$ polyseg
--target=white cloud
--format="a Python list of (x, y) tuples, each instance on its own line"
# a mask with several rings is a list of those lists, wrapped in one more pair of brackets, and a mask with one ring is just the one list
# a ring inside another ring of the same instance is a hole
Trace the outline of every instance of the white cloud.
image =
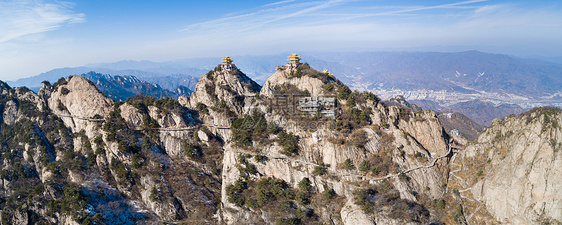
[(343, 49), (347, 48), (371, 50), (399, 48), (415, 48), (431, 46), (465, 46), (476, 50), (480, 46), (490, 46), (509, 54), (520, 54), (528, 50), (538, 52), (551, 49), (543, 46), (559, 43), (562, 38), (562, 15), (554, 9), (534, 5), (533, 7), (514, 4), (499, 4), (484, 0), (468, 0), (429, 5), (385, 5), (375, 1), (333, 0), (312, 1), (306, 2), (288, 0), (278, 2), (235, 14), (226, 15), (222, 18), (191, 25), (184, 30), (186, 34), (185, 38), (157, 44), (161, 49), (173, 48), (185, 51), (209, 52), (213, 48), (217, 48), (224, 52), (235, 51), (239, 54), (244, 51), (260, 51), (272, 46), (283, 46), (282, 51), (286, 48), (320, 50)]
[(317, 13), (321, 10), (338, 6), (351, 1), (349, 0), (330, 0), (326, 1), (300, 2), (291, 3), (295, 1), (282, 1), (267, 5), (254, 9), (248, 13), (237, 14), (218, 19), (190, 25), (183, 30), (192, 34), (206, 34), (220, 32), (234, 32), (239, 33), (262, 28), (266, 26), (275, 26), (279, 25), (288, 26), (293, 26), (299, 24), (299, 18), (306, 17), (308, 14)]
[(297, 0), (282, 0), (284, 1), (280, 1), (272, 3), (271, 3), (263, 6), (266, 7), (271, 6), (284, 4), (289, 3), (296, 1)]
[(57, 2), (49, 2), (42, 0), (0, 0), (0, 43), (4, 43), (16, 39), (32, 34), (36, 34), (54, 30), (68, 23), (76, 23), (84, 21), (84, 14), (71, 12), (72, 3), (56, 1)]

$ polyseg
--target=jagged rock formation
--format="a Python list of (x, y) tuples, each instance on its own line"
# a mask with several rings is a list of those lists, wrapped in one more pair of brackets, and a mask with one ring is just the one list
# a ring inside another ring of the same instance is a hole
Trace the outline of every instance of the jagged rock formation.
[(228, 69), (224, 67), (217, 66), (214, 70), (210, 71), (199, 79), (194, 90), (188, 101), (184, 96), (180, 101), (185, 106), (198, 110), (204, 123), (213, 126), (208, 126), (213, 132), (218, 134), (227, 141), (230, 137), (230, 131), (220, 128), (230, 128), (231, 120), (243, 114), (242, 107), (243, 109), (247, 97), (255, 96), (260, 91), (260, 86), (248, 77), (241, 71), (235, 67)]
[(385, 104), (389, 106), (397, 106), (404, 107), (413, 111), (419, 111), (423, 109), (415, 104), (412, 104), (406, 101), (406, 100), (403, 96), (399, 95), (386, 101)]
[(260, 92), (260, 95), (264, 96), (271, 97), (275, 94), (276, 88), (279, 89), (281, 85), (291, 85), (302, 91), (308, 91), (311, 95), (316, 96), (320, 96), (323, 92), (323, 87), (325, 83), (330, 80), (335, 80), (330, 75), (319, 72), (313, 69), (307, 64), (304, 64), (295, 69), (292, 69), (288, 67), (278, 67), (276, 72), (267, 79), (263, 87)]
[[(401, 98), (387, 104), (371, 93), (352, 91), (328, 73), (321, 73), (303, 64), (295, 68), (279, 68), (262, 88), (234, 67), (217, 67), (199, 80), (192, 97), (180, 96), (177, 101), (169, 98), (158, 100), (148, 96), (133, 96), (124, 102), (116, 102), (100, 93), (92, 82), (78, 75), (63, 79), (52, 85), (44, 83), (37, 95), (25, 88), (12, 88), (0, 82), (0, 107), (2, 118), (0, 137), (2, 159), (0, 194), (2, 224), (26, 224), (41, 221), (64, 224), (127, 224), (164, 222), (198, 224), (318, 224), (431, 224), (560, 223), (560, 158), (562, 113), (556, 109), (540, 109), (496, 122), (479, 136), (476, 143), (468, 143), (447, 135), (434, 111), (415, 109)], [(337, 98), (334, 117), (304, 114), (298, 111), (300, 96), (332, 96)], [(296, 99), (289, 101), (281, 97), (296, 94)]]
[[(194, 93), (190, 98), (190, 105), (192, 108), (196, 108), (197, 103), (203, 103), (209, 107), (218, 106), (221, 100), (225, 101), (227, 108), (231, 110), (239, 110), (240, 106), (236, 99), (238, 96), (255, 95), (260, 89), (259, 85), (248, 77), (237, 68), (230, 69), (228, 70), (222, 67), (217, 67), (212, 71), (208, 72), (206, 75), (201, 77), (197, 83)], [(234, 111), (235, 113), (239, 113), (238, 111)]]
[(500, 121), (496, 121), (479, 136), (476, 144), (471, 145), (459, 155), (465, 162), (467, 173), (473, 178), (471, 191), (475, 199), (479, 201), (492, 216), (500, 222), (512, 224), (530, 224), (549, 223), (554, 224), (562, 222), (562, 196), (558, 190), (562, 190), (562, 184), (558, 181), (562, 180), (561, 159), (562, 137), (560, 124), (562, 124), (562, 113), (560, 109), (552, 108), (541, 108), (524, 113), (518, 117), (508, 117)]
[(93, 125), (86, 120), (97, 115), (105, 118), (110, 112), (114, 102), (106, 97), (88, 80), (81, 76), (73, 76), (61, 80), (51, 87), (47, 86), (39, 92), (42, 93), (49, 92), (49, 94), (46, 100), (51, 111), (62, 119), (68, 126), (72, 132), (77, 132), (83, 129), (90, 132), (98, 128), (92, 126), (88, 127), (88, 125)]

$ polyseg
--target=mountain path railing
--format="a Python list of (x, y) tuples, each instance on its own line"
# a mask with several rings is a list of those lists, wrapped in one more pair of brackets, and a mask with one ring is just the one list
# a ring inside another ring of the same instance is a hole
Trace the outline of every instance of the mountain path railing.
[[(399, 174), (404, 174), (409, 173), (413, 171), (425, 168), (430, 168), (435, 166), (436, 162), (441, 159), (446, 157), (453, 153), (453, 147), (449, 146), (449, 151), (445, 154), (439, 157), (433, 159), (431, 163), (413, 168), (407, 169), (394, 174), (389, 174), (383, 177), (377, 177), (379, 178), (364, 176), (365, 175), (350, 173), (342, 176), (349, 176), (374, 181), (380, 181), (392, 178), (401, 175)], [(274, 156), (266, 154), (236, 150), (232, 149), (224, 149), (226, 150), (242, 154), (248, 154), (254, 156), (258, 155), (273, 159), (288, 160), (294, 162), (301, 163), (307, 165), (318, 166), (322, 165), (310, 162), (292, 158), (284, 156)]]
[[(149, 130), (170, 131), (186, 131), (195, 130), (200, 128), (203, 126), (205, 126), (218, 129), (230, 129), (230, 126), (211, 124), (201, 124), (194, 126), (190, 127), (170, 128), (144, 128), (126, 129), (129, 130), (133, 130), (138, 131)], [(104, 118), (89, 118), (70, 115), (60, 114), (55, 114), (57, 113), (54, 114), (60, 117), (64, 117), (92, 122), (102, 122), (107, 120)]]
[[(449, 142), (448, 148), (448, 152), (443, 155), (433, 159), (431, 163), (413, 168), (407, 169), (394, 174), (392, 173), (385, 176), (376, 178), (372, 177), (365, 176), (360, 174), (355, 174), (351, 173), (343, 176), (351, 176), (369, 180), (374, 181), (380, 181), (388, 179), (417, 170), (425, 168), (430, 168), (435, 166), (436, 162), (441, 159), (446, 157), (453, 153), (453, 148), (458, 148), (458, 146), (453, 146)], [(147, 130), (174, 131), (189, 131), (198, 129), (203, 126), (211, 127), (218, 129), (229, 129), (231, 128), (223, 125), (207, 124), (202, 124), (194, 127), (176, 128), (143, 128), (129, 129), (137, 131)], [(319, 164), (283, 156), (273, 156), (266, 154), (261, 154), (230, 149), (232, 151), (243, 154), (258, 155), (264, 156), (273, 159), (287, 160), (290, 161), (305, 164), (305, 165), (320, 166)], [(61, 117), (65, 117), (93, 122), (102, 122), (106, 120), (103, 118), (90, 118), (61, 114), (54, 114)]]

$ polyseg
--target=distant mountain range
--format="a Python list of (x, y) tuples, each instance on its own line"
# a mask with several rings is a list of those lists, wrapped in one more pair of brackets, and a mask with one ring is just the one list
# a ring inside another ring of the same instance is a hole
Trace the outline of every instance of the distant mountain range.
[[(372, 90), (401, 90), (412, 91), (416, 90), (451, 91), (469, 94), (481, 91), (516, 95), (536, 98), (555, 94), (560, 92), (562, 85), (562, 65), (534, 59), (522, 59), (499, 54), (493, 54), (473, 51), (451, 53), (431, 52), (374, 52), (352, 53), (302, 53), (303, 59), (315, 68), (330, 70), (345, 82), (351, 84), (356, 88), (362, 88)], [(140, 79), (153, 78), (153, 82), (158, 83), (156, 78), (170, 76), (174, 78), (184, 76), (199, 77), (219, 63), (221, 59), (217, 58), (199, 58), (165, 62), (139, 61), (122, 61), (114, 63), (104, 63), (92, 64), (82, 67), (56, 69), (30, 78), (24, 78), (8, 83), (12, 86), (38, 86), (41, 81), (46, 80), (54, 81), (63, 76), (78, 74), (94, 71), (105, 74), (120, 75), (133, 75)], [(258, 56), (237, 56), (233, 59), (239, 68), (259, 83), (263, 83), (268, 76), (275, 72), (275, 66), (286, 63), (286, 54)], [(192, 88), (188, 85), (182, 85)]]
[[(192, 90), (195, 86), (195, 84), (200, 74), (204, 74), (208, 70), (186, 67), (158, 67), (150, 68), (139, 66), (144, 63), (153, 64), (148, 61), (140, 61), (136, 63), (130, 63), (130, 61), (123, 61), (123, 62), (107, 64), (92, 65), (79, 67), (67, 68), (58, 68), (32, 77), (19, 79), (15, 81), (7, 81), (8, 84), (13, 87), (25, 86), (33, 90), (38, 90), (39, 86), (42, 81), (48, 81), (52, 83), (62, 77), (66, 77), (72, 75), (78, 75), (88, 73), (92, 71), (102, 74), (109, 74), (115, 76), (134, 76), (140, 80), (159, 85), (163, 88), (173, 91), (180, 86), (184, 86)], [(132, 67), (128, 69), (123, 69), (128, 62)], [(122, 66), (111, 66), (116, 64)], [(198, 77), (191, 76), (193, 75)]]
[(481, 91), (514, 94), (529, 97), (540, 97), (554, 94), (561, 91), (562, 83), (562, 65), (531, 59), (521, 59), (499, 54), (493, 54), (474, 51), (453, 53), (427, 52), (380, 52), (324, 54), (323, 60), (328, 60), (351, 67), (355, 70), (352, 74), (345, 74), (352, 77), (353, 81), (363, 83), (363, 87), (367, 89), (386, 89), (416, 90), (423, 89), (437, 91), (444, 90), (470, 94)]
[(172, 91), (160, 87), (159, 85), (140, 80), (133, 76), (113, 76), (106, 74), (97, 73), (92, 71), (81, 75), (94, 83), (99, 90), (107, 96), (117, 101), (123, 101), (132, 96), (141, 94), (154, 97), (158, 99), (165, 97), (170, 97), (175, 99), (181, 95), (190, 95), (192, 91), (188, 88), (181, 85), (177, 87)]
[[(491, 119), (519, 112), (526, 108), (548, 105), (562, 107), (562, 64), (553, 63), (559, 58), (547, 59), (553, 62), (536, 59), (523, 59), (506, 55), (485, 53), (476, 51), (450, 53), (438, 52), (320, 52), (301, 53), (303, 60), (315, 68), (329, 70), (345, 83), (355, 89), (371, 91), (386, 100), (402, 94), (407, 101), (413, 101), (424, 108), (436, 110), (450, 110), (462, 112), (478, 123), (489, 126)], [(16, 86), (38, 87), (41, 81), (46, 80), (53, 82), (62, 77), (94, 71), (98, 73), (123, 76), (135, 76), (140, 80), (155, 84), (172, 92), (181, 85), (193, 90), (197, 79), (220, 63), (220, 57), (207, 57), (164, 62), (140, 61), (123, 61), (112, 63), (91, 64), (81, 67), (55, 69), (36, 76), (6, 83)], [(255, 56), (234, 56), (234, 64), (258, 83), (263, 84), (268, 77), (275, 72), (275, 66), (285, 64), (288, 53), (282, 54)], [(481, 111), (490, 112), (481, 115)]]

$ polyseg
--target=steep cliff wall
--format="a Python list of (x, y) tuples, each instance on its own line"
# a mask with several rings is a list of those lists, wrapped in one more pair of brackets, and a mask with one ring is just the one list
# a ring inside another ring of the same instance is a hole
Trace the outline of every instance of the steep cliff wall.
[(562, 189), (560, 181), (562, 179), (561, 160), (562, 135), (560, 124), (562, 124), (562, 112), (555, 108), (540, 108), (525, 113), (517, 117), (508, 117), (500, 121), (496, 121), (479, 136), (476, 143), (468, 147), (461, 155), (470, 174), (474, 184), (471, 191), (475, 198), (481, 202), (492, 216), (502, 223), (521, 224), (562, 223), (562, 194), (558, 191)]

